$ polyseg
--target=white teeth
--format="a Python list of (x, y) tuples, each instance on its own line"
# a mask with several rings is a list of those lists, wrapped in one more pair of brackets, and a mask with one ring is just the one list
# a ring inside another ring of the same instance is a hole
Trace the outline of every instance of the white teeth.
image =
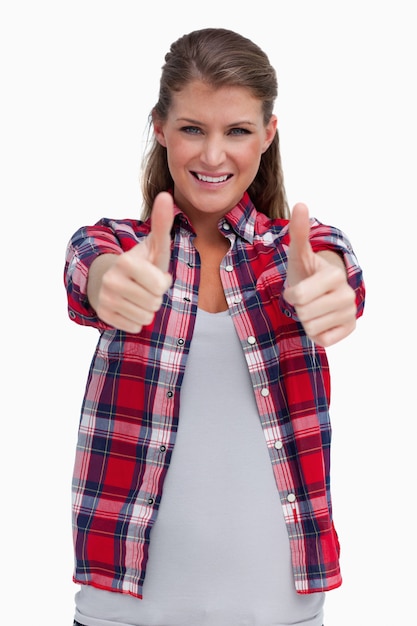
[(226, 175), (221, 176), (217, 177), (214, 177), (203, 175), (197, 173), (197, 175), (198, 179), (204, 182), (214, 183), (218, 183), (223, 182), (229, 177)]

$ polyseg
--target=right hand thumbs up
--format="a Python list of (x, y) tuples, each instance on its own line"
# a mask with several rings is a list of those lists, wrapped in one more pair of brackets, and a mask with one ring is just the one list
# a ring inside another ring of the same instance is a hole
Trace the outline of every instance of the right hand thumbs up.
[(88, 283), (88, 296), (98, 315), (104, 322), (126, 332), (137, 333), (146, 325), (150, 324), (161, 305), (163, 296), (170, 286), (172, 279), (168, 272), (171, 250), (171, 231), (174, 217), (173, 198), (168, 192), (161, 192), (155, 200), (151, 216), (151, 231), (146, 239), (127, 252), (117, 255), (103, 255), (95, 260), (90, 269)]

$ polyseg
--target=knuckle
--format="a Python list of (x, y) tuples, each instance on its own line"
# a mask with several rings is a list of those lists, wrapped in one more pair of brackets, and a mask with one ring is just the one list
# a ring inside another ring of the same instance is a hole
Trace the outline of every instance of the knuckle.
[(109, 270), (103, 274), (101, 284), (101, 293), (103, 294), (112, 293), (116, 291), (119, 283), (115, 272), (110, 270)]
[(151, 308), (153, 312), (155, 312), (159, 310), (162, 304), (162, 296), (156, 296), (158, 297), (154, 297), (152, 302), (151, 303)]
[(146, 326), (152, 323), (153, 319), (154, 319), (155, 313), (150, 311), (144, 311), (141, 316), (141, 318), (140, 320), (143, 326)]
[(143, 326), (139, 324), (133, 324), (132, 327), (126, 332), (129, 332), (133, 334), (137, 334), (142, 330)]

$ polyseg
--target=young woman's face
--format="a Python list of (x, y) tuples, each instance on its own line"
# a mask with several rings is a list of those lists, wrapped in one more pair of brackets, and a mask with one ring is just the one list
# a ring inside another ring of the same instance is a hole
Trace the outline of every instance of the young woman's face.
[(275, 136), (277, 123), (276, 117), (272, 116), (267, 126), (264, 125), (261, 101), (253, 96), (247, 89), (239, 87), (223, 87), (215, 89), (200, 81), (194, 81), (175, 94), (167, 120), (163, 123), (154, 118), (155, 135), (160, 144), (167, 148), (168, 165), (174, 182), (174, 196), (176, 204), (191, 218), (200, 213), (211, 214), (219, 217), (235, 206), (254, 179), (258, 170), (262, 153), (266, 151)]

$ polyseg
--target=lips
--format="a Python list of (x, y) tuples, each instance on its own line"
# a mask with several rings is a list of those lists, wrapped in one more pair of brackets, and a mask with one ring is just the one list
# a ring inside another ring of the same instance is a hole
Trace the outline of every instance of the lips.
[(195, 177), (199, 180), (203, 182), (212, 183), (220, 183), (224, 182), (229, 179), (232, 175), (230, 174), (226, 174), (217, 176), (213, 176), (202, 174), (196, 172), (192, 172)]

